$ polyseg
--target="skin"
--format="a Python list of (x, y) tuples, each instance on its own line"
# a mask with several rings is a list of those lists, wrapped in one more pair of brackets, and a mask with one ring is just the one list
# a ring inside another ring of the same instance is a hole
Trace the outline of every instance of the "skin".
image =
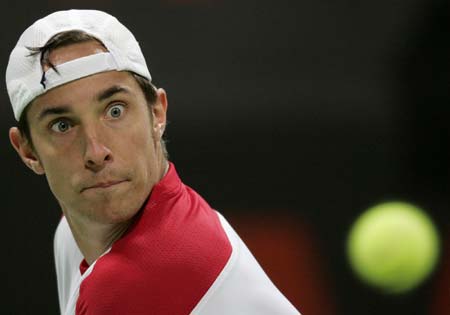
[[(16, 127), (11, 128), (9, 134), (11, 143), (25, 164), (37, 174), (45, 174), (52, 192), (58, 201), (81, 251), (89, 264), (93, 262), (111, 246), (114, 241), (121, 237), (130, 225), (149, 195), (153, 187), (163, 176), (167, 168), (167, 161), (164, 156), (160, 141), (166, 121), (167, 98), (164, 90), (158, 88), (156, 105), (149, 109), (143, 92), (131, 74), (127, 72), (109, 71), (85, 77), (55, 88), (38, 97), (31, 103), (27, 114), (33, 146), (24, 138)], [(56, 65), (81, 57), (105, 51), (104, 47), (96, 41), (89, 41), (55, 49), (50, 53), (49, 60)]]

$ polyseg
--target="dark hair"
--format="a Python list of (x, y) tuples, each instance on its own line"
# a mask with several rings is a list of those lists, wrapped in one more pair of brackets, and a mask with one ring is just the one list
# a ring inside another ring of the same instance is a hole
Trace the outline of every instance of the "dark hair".
[[(76, 30), (71, 31), (67, 31), (59, 33), (50, 38), (44, 46), (40, 47), (28, 47), (30, 52), (29, 56), (33, 56), (40, 53), (40, 60), (42, 67), (47, 66), (58, 72), (56, 68), (49, 59), (49, 54), (55, 49), (75, 44), (94, 40), (100, 43), (106, 49), (102, 42), (97, 39), (97, 38), (82, 31)], [(145, 97), (150, 110), (157, 100), (157, 96), (156, 87), (147, 79), (135, 73), (131, 72), (141, 89)], [(23, 136), (24, 136), (34, 150), (27, 115), (28, 109), (30, 104), (28, 104), (23, 111), (18, 122), (18, 128)], [(164, 141), (161, 139), (162, 150), (167, 158), (167, 154)]]

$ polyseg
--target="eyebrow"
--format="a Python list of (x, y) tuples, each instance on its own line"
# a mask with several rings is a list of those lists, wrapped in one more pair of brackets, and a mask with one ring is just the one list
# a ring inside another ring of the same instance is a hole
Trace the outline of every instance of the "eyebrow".
[[(96, 96), (96, 100), (99, 102), (109, 98), (118, 93), (130, 93), (130, 91), (126, 88), (121, 86), (115, 85), (114, 85), (102, 91)], [(60, 106), (51, 107), (44, 109), (39, 115), (37, 120), (41, 120), (47, 116), (54, 115), (66, 114), (71, 112), (70, 106), (62, 105)]]
[(41, 120), (47, 116), (51, 115), (55, 115), (64, 114), (71, 112), (69, 106), (61, 105), (63, 106), (50, 107), (45, 109), (41, 112), (40, 113), (38, 117), (38, 120)]
[(98, 102), (102, 101), (109, 98), (114, 95), (118, 93), (122, 93), (122, 92), (126, 93), (130, 93), (130, 92), (127, 88), (120, 86), (117, 85), (110, 87), (99, 93), (96, 98)]

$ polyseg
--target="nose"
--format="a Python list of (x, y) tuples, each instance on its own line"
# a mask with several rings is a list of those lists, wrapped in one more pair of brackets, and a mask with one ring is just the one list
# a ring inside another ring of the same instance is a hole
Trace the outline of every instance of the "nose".
[(88, 134), (86, 131), (85, 146), (84, 163), (86, 168), (94, 172), (97, 172), (103, 169), (108, 163), (112, 162), (113, 158), (111, 151), (105, 143), (99, 139), (97, 132), (90, 131)]

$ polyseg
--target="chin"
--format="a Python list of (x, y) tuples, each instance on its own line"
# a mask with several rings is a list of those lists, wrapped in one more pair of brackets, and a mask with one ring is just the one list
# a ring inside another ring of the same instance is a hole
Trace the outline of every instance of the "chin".
[(84, 206), (78, 208), (86, 209), (82, 212), (85, 214), (78, 214), (88, 218), (88, 220), (104, 224), (112, 224), (123, 223), (130, 220), (138, 213), (140, 209), (140, 205), (134, 205), (127, 200), (128, 202), (120, 202), (124, 199), (120, 200), (110, 200), (106, 203), (103, 199), (101, 202), (90, 202)]

